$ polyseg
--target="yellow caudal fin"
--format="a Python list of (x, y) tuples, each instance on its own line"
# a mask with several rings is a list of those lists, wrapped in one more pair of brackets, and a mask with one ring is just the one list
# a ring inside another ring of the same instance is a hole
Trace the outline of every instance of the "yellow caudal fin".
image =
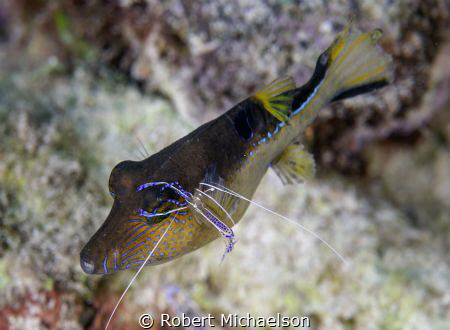
[(293, 102), (293, 97), (284, 93), (295, 88), (295, 84), (292, 77), (286, 77), (275, 80), (271, 83), (255, 93), (252, 97), (258, 102), (270, 113), (280, 121), (286, 121), (290, 118), (288, 116), (291, 110), (292, 100)]
[(336, 39), (327, 51), (328, 59), (326, 74), (323, 89), (327, 89), (331, 94), (331, 99), (335, 100), (367, 92), (378, 87), (384, 86), (392, 80), (392, 60), (391, 56), (387, 54), (378, 46), (378, 42), (382, 35), (381, 29), (376, 29), (370, 32), (360, 34), (353, 31), (349, 25)]

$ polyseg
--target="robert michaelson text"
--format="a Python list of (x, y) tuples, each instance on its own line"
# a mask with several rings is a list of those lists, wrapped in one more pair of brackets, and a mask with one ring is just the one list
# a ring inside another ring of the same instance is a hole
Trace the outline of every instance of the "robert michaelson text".
[(177, 327), (187, 327), (191, 326), (196, 327), (213, 327), (217, 326), (240, 327), (272, 327), (276, 328), (285, 327), (303, 327), (305, 328), (310, 327), (310, 321), (308, 317), (284, 317), (279, 313), (274, 316), (265, 318), (263, 317), (252, 317), (249, 312), (244, 316), (240, 316), (236, 314), (222, 314), (219, 320), (219, 325), (215, 322), (216, 318), (209, 313), (208, 316), (200, 317), (191, 317), (187, 316), (183, 313), (180, 317), (172, 317), (168, 314), (161, 314), (160, 322), (160, 326)]

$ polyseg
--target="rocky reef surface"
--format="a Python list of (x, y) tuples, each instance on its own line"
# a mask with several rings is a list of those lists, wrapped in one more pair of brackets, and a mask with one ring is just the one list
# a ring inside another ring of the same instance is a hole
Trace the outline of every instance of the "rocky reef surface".
[(236, 229), (238, 243), (221, 264), (224, 243), (219, 240), (174, 262), (145, 269), (128, 294), (111, 324), (111, 329), (139, 329), (138, 318), (142, 313), (198, 316), (228, 314), (263, 316), (309, 316), (312, 329), (448, 329), (450, 316), (450, 96), (449, 4), (444, 1), (312, 1), (211, 1), (199, 2), (163, 1), (65, 1), (6, 1), (0, 7), (0, 329), (102, 329), (132, 272), (101, 277), (84, 275), (79, 265), (79, 250), (105, 219), (112, 204), (106, 186), (111, 167), (125, 159), (143, 159), (229, 107), (265, 83), (283, 74), (292, 74), (299, 84), (307, 80), (318, 54), (327, 46), (353, 13), (354, 25), (363, 30), (381, 26), (385, 34), (382, 46), (394, 56), (396, 79), (392, 85), (376, 93), (337, 103), (325, 109), (304, 137), (318, 164), (318, 176), (309, 183), (290, 187), (283, 186), (270, 170), (255, 195), (257, 201), (288, 216), (323, 238), (345, 258), (345, 264), (324, 244), (304, 230), (252, 206)]

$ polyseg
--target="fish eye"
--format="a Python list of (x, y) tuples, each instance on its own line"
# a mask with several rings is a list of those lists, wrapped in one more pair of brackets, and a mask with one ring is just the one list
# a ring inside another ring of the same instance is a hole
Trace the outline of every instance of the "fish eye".
[(143, 209), (149, 211), (154, 208), (158, 206), (159, 202), (159, 197), (158, 188), (156, 187), (151, 187), (146, 189), (142, 192), (143, 196)]
[(161, 187), (154, 186), (156, 187), (150, 187), (144, 190), (143, 193), (143, 198), (144, 204), (147, 208), (154, 207), (158, 207), (162, 204), (166, 203), (166, 202), (178, 199), (179, 197), (177, 194), (170, 189), (161, 189)]
[(173, 209), (178, 207), (179, 202), (179, 196), (170, 189), (163, 189), (159, 186), (155, 186), (153, 187), (149, 187), (142, 191), (143, 195), (142, 200), (140, 211), (140, 215), (147, 217), (150, 222), (154, 224), (160, 222), (170, 216), (170, 211)]

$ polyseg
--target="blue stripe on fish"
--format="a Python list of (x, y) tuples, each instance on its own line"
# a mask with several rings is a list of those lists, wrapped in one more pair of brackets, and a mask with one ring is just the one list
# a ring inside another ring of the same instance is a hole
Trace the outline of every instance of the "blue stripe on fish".
[(107, 262), (108, 256), (105, 256), (103, 264), (104, 268), (104, 272), (107, 273), (108, 273)]
[(313, 91), (303, 103), (297, 109), (292, 112), (291, 117), (294, 116), (300, 112), (308, 105), (311, 100), (317, 93), (319, 89), (323, 82), (323, 79), (314, 89)]

